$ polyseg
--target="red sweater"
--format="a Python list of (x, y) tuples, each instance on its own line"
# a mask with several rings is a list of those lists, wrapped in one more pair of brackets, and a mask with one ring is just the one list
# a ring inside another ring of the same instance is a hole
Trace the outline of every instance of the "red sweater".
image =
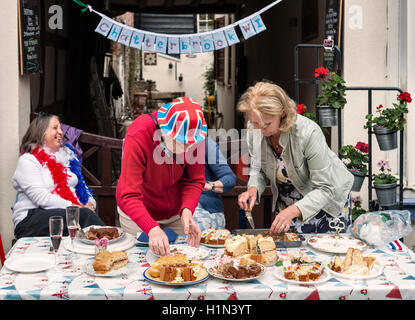
[[(205, 142), (197, 144), (188, 151), (186, 156), (177, 154), (178, 159), (183, 159), (186, 166), (186, 175), (181, 165), (172, 160), (168, 163), (155, 162), (162, 158), (171, 159), (161, 151), (160, 143), (157, 138), (156, 129), (153, 119), (148, 115), (143, 115), (134, 120), (128, 129), (123, 144), (121, 172), (116, 191), (116, 198), (118, 206), (127, 215), (147, 234), (154, 227), (160, 225), (155, 221), (166, 219), (181, 213), (182, 209), (187, 208), (194, 212), (205, 184), (204, 163)], [(194, 164), (187, 163), (189, 151), (197, 156), (198, 161)], [(156, 117), (157, 113), (152, 113)], [(154, 154), (159, 155), (154, 158)]]

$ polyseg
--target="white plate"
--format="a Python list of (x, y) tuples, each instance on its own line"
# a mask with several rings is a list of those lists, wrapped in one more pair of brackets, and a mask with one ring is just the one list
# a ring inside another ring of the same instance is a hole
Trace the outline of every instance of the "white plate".
[(326, 235), (318, 235), (310, 237), (307, 242), (308, 245), (313, 248), (324, 252), (340, 254), (346, 254), (349, 248), (356, 248), (362, 251), (367, 248), (367, 245), (362, 241), (358, 239), (354, 238), (350, 236), (345, 236), (341, 235), (337, 236), (333, 234)]
[(115, 277), (127, 274), (132, 270), (133, 263), (129, 262), (127, 265), (122, 268), (108, 272), (103, 274), (99, 273), (96, 273), (93, 267), (93, 262), (89, 262), (85, 264), (84, 264), (82, 268), (85, 273), (92, 276), (101, 277)]
[(218, 265), (213, 261), (209, 261), (210, 263), (205, 264), (205, 266), (211, 276), (222, 280), (240, 282), (247, 282), (256, 279), (260, 277), (265, 273), (267, 269), (266, 267), (262, 265), (257, 263), (257, 265), (259, 265), (261, 269), (261, 271), (258, 275), (254, 277), (241, 279), (227, 278), (217, 272), (216, 268), (214, 268)]
[[(180, 253), (186, 255), (189, 260), (195, 259), (199, 259), (202, 260), (207, 258), (210, 254), (210, 250), (207, 249), (203, 247), (197, 247), (197, 248), (190, 246), (186, 244), (177, 244), (173, 245), (170, 245), (170, 250), (176, 249), (176, 253)], [(157, 254), (150, 250), (152, 254), (158, 257), (160, 257), (161, 256)], [(171, 255), (173, 254), (172, 252)]]
[(5, 260), (4, 266), (8, 269), (17, 272), (27, 273), (38, 272), (44, 271), (54, 266), (55, 258), (53, 254), (49, 255), (50, 254), (20, 254), (11, 257)]
[[(131, 235), (126, 233), (124, 237), (118, 241), (114, 243), (109, 243), (107, 250), (110, 251), (124, 251), (134, 246), (136, 242), (136, 238)], [(91, 255), (95, 255), (95, 246), (88, 245), (79, 241), (75, 237), (74, 244), (74, 252), (82, 254)], [(63, 240), (63, 245), (67, 250), (72, 251), (71, 238), (66, 236)]]
[(350, 275), (337, 272), (336, 272), (332, 270), (328, 267), (328, 263), (326, 262), (325, 264), (326, 268), (333, 276), (349, 280), (367, 280), (376, 278), (382, 274), (383, 272), (383, 267), (379, 265), (374, 264), (368, 275)]
[[(118, 229), (119, 237), (112, 239), (109, 240), (109, 244), (116, 242), (124, 238), (125, 234), (125, 233), (122, 229), (118, 227), (108, 226), (103, 226), (94, 225), (84, 228), (83, 230), (87, 236), (90, 228), (93, 227), (96, 229), (103, 228), (116, 228)], [(95, 245), (95, 244), (94, 240), (84, 239), (86, 238), (80, 238), (78, 233), (77, 239), (81, 242), (91, 245)]]
[(285, 279), (283, 271), (283, 267), (276, 267), (273, 273), (280, 280), (291, 284), (300, 285), (315, 285), (323, 283), (330, 279), (330, 274), (325, 270), (328, 268), (324, 268), (322, 273), (319, 278), (315, 281), (307, 281), (309, 282), (302, 281), (298, 281), (291, 279)]
[(201, 279), (193, 281), (185, 282), (168, 282), (156, 280), (151, 277), (148, 273), (149, 268), (147, 268), (143, 273), (144, 278), (148, 281), (153, 283), (158, 284), (169, 286), (187, 286), (197, 284), (202, 282), (208, 279), (209, 277), (209, 272), (206, 276)]
[(211, 244), (199, 242), (201, 243), (199, 244), (210, 248), (225, 248), (225, 244)]

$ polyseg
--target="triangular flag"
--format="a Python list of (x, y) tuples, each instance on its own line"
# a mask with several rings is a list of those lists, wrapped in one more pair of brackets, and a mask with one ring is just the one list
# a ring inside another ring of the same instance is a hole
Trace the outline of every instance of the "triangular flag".
[(389, 298), (402, 299), (402, 297), (399, 289), (398, 286), (395, 286), (390, 292), (390, 293), (385, 296)]
[(319, 294), (317, 289), (316, 289), (304, 300), (320, 300)]

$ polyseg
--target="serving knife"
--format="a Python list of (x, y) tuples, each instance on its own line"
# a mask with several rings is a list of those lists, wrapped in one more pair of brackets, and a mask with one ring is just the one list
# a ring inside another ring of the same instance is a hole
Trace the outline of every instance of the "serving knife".
[(245, 211), (245, 215), (252, 229), (255, 229), (254, 221), (252, 216), (252, 212), (250, 211)]

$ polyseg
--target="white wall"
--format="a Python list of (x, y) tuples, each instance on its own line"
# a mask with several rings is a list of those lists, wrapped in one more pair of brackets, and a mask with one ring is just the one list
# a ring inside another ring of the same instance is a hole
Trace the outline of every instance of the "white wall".
[[(399, 1), (393, 0), (345, 0), (344, 43), (344, 78), (348, 87), (363, 86), (378, 86), (399, 87), (399, 11)], [(347, 91), (347, 104), (344, 110), (344, 138), (343, 145), (350, 144), (354, 145), (359, 141), (368, 142), (367, 130), (363, 128), (366, 121), (365, 116), (368, 111), (368, 96), (367, 91)], [(380, 160), (388, 160), (394, 172), (398, 174), (398, 150), (388, 151), (380, 151), (375, 136), (372, 136), (373, 156), (373, 173), (379, 172), (376, 163)], [(383, 91), (373, 94), (372, 112), (375, 113), (376, 107), (380, 104), (386, 107), (396, 101), (397, 92), (386, 93)], [(367, 206), (368, 192), (367, 178), (360, 193)], [(373, 191), (373, 199), (376, 197)]]
[[(191, 58), (186, 55), (182, 54), (180, 60), (172, 58), (166, 55), (158, 54), (157, 57), (157, 65), (155, 66), (143, 65), (143, 76), (144, 80), (151, 80), (156, 82), (156, 89), (161, 92), (185, 92), (186, 96), (193, 98), (202, 106), (204, 105), (204, 98), (205, 96), (203, 87), (204, 83), (204, 73), (213, 63), (213, 52), (204, 53), (196, 54), (194, 58)], [(181, 83), (178, 79), (181, 72), (183, 75), (183, 80)], [(169, 69), (168, 65), (171, 61), (173, 64), (173, 69)], [(176, 77), (176, 65), (177, 67), (177, 80)]]
[(16, 193), (12, 186), (11, 178), (14, 173), (19, 152), (19, 146), (21, 139), (29, 124), (30, 106), (30, 83), (28, 75), (21, 77), (19, 71), (18, 25), (17, 10), (17, 0), (12, 1), (3, 1), (1, 5), (0, 16), (0, 37), (2, 41), (1, 47), (8, 50), (2, 50), (2, 57), (0, 61), (0, 145), (2, 151), (0, 153), (0, 231), (6, 252), (10, 249), (12, 240), (14, 236), (13, 230), (13, 226), (11, 218), (12, 214), (10, 207), (15, 201)]

